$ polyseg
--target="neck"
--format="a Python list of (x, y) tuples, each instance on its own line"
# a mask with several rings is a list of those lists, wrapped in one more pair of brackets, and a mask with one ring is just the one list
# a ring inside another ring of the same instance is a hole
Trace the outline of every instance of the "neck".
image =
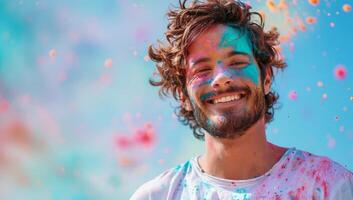
[(272, 167), (282, 156), (286, 149), (281, 147), (276, 146), (270, 143), (266, 140), (265, 127), (265, 122), (264, 118), (261, 118), (241, 136), (230, 139), (215, 138), (206, 133), (205, 138), (205, 145), (206, 151), (204, 155), (200, 158), (199, 163), (202, 169), (207, 173), (214, 176), (227, 179), (237, 180), (241, 180), (253, 178), (262, 175), (272, 168)]

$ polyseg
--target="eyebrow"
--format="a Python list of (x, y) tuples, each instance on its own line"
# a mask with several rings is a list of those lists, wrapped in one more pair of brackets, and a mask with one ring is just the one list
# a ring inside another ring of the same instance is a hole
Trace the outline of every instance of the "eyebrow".
[(228, 53), (226, 57), (230, 57), (234, 55), (241, 55), (250, 56), (246, 53), (237, 51), (232, 51)]

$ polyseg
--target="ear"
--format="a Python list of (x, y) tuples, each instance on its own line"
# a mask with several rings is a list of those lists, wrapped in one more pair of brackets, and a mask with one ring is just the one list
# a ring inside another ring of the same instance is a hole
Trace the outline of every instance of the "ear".
[(272, 83), (272, 78), (271, 80), (272, 74), (271, 67), (267, 67), (266, 70), (266, 74), (263, 84), (264, 88), (264, 92), (266, 96), (269, 92), (270, 92)]
[(178, 89), (179, 97), (180, 97), (181, 105), (184, 109), (188, 111), (192, 111), (191, 103), (189, 99), (185, 96), (181, 89)]

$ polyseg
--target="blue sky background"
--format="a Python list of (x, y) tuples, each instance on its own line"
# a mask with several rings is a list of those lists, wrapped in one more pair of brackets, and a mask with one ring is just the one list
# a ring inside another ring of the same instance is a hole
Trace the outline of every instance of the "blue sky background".
[[(158, 96), (158, 89), (149, 86), (148, 81), (154, 71), (154, 63), (146, 59), (146, 49), (149, 44), (155, 44), (158, 38), (162, 40), (167, 23), (165, 12), (178, 1), (154, 0), (57, 1), (41, 0), (20, 0), (10, 1), (0, 0), (0, 199), (75, 199), (79, 200), (102, 199), (127, 199), (137, 187), (147, 180), (203, 151), (203, 143), (194, 139), (190, 130), (179, 123), (173, 114), (173, 109), (177, 104), (170, 99), (161, 100)], [(290, 39), (280, 46), (289, 66), (286, 70), (278, 73), (273, 87), (280, 95), (280, 109), (276, 112), (274, 121), (266, 127), (269, 141), (283, 146), (294, 147), (329, 157), (353, 171), (353, 88), (352, 34), (353, 20), (352, 11), (346, 12), (341, 8), (345, 4), (353, 5), (351, 0), (323, 0), (315, 7), (307, 1), (287, 1), (288, 9), (271, 11), (264, 0), (248, 1), (254, 9), (264, 11), (266, 18), (266, 28), (277, 26), (283, 35), (291, 33)], [(347, 73), (343, 80), (335, 78), (334, 71), (337, 66), (344, 66)], [(313, 25), (306, 22), (308, 16), (315, 17), (317, 21)], [(289, 98), (290, 91), (295, 91), (298, 96), (295, 100)], [(293, 19), (293, 24), (285, 20), (285, 12)], [(141, 140), (141, 135), (147, 135), (149, 140)], [(305, 25), (306, 30), (300, 30), (300, 24)], [(293, 29), (299, 30), (293, 35)]]

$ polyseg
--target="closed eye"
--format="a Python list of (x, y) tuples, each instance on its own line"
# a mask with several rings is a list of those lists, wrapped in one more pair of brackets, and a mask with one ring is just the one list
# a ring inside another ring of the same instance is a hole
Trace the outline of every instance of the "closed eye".
[(210, 71), (212, 69), (208, 68), (204, 68), (199, 70), (195, 73), (200, 73)]
[(249, 62), (234, 62), (230, 64), (230, 66), (234, 66), (238, 68), (238, 67), (242, 68), (240, 67), (244, 67), (250, 64)]

